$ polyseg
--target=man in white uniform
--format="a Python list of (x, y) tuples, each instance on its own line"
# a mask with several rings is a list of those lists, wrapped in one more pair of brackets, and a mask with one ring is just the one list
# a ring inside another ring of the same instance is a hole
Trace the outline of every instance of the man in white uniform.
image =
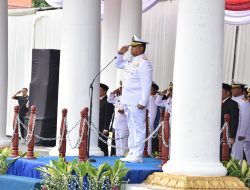
[[(248, 116), (249, 118), (249, 123), (247, 128), (246, 131), (245, 135), (246, 137), (244, 141), (244, 148), (245, 154), (247, 161), (248, 165), (250, 165), (250, 115)], [(246, 95), (246, 99), (245, 100), (249, 102), (250, 105), (250, 88), (248, 88), (247, 91)]]
[(250, 163), (250, 103), (245, 99), (243, 93), (245, 84), (237, 83), (233, 82), (232, 85), (232, 95), (233, 95), (232, 99), (238, 103), (239, 107), (239, 123), (235, 141), (232, 148), (232, 154), (231, 152), (232, 157), (239, 160), (243, 160), (243, 151), (244, 151), (249, 165)]
[[(128, 144), (129, 150), (128, 154), (125, 158), (121, 158), (122, 161), (135, 162), (143, 162), (142, 158), (143, 154), (144, 147), (144, 143), (141, 143), (145, 140), (146, 132), (146, 124), (145, 120), (146, 114), (146, 109), (149, 99), (152, 81), (152, 66), (150, 61), (146, 58), (144, 54), (146, 47), (147, 42), (144, 41), (133, 35), (132, 42), (129, 46), (124, 46), (118, 51), (117, 58), (116, 67), (120, 69), (124, 69), (123, 92), (121, 100), (121, 103), (124, 104), (124, 108), (127, 119), (129, 132)], [(127, 60), (123, 60), (123, 56), (128, 50), (131, 45), (131, 58)]]
[(124, 113), (124, 106), (120, 101), (120, 100), (122, 93), (122, 87), (121, 87), (111, 92), (107, 99), (108, 102), (113, 104), (115, 107), (115, 114), (113, 127), (115, 130), (115, 139), (116, 137), (115, 143), (117, 148), (116, 149), (116, 156), (124, 156), (124, 154), (128, 151), (125, 149), (128, 145), (128, 137), (129, 133), (127, 123), (127, 119)]
[[(149, 99), (148, 108), (147, 106), (148, 111), (149, 125), (149, 134), (151, 134), (154, 130), (154, 124), (157, 112), (157, 104), (156, 106), (155, 101), (157, 96), (156, 95), (159, 89), (158, 85), (153, 82), (151, 87), (151, 91)], [(151, 155), (152, 153), (152, 140), (153, 140), (152, 138), (148, 140), (148, 155)]]

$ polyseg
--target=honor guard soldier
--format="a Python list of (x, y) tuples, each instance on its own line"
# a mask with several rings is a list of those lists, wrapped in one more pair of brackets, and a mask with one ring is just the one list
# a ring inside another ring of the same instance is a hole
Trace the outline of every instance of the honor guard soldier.
[(232, 149), (232, 157), (239, 160), (243, 160), (243, 153), (244, 151), (249, 165), (250, 163), (250, 104), (244, 97), (244, 93), (243, 95), (245, 85), (241, 83), (237, 83), (233, 81), (232, 84), (232, 93), (233, 97), (232, 99), (238, 103), (239, 109), (239, 123), (237, 132), (235, 142)]
[(238, 103), (231, 98), (231, 89), (232, 89), (231, 85), (224, 83), (222, 85), (222, 100), (221, 119), (221, 128), (223, 127), (224, 123), (224, 116), (225, 114), (229, 114), (230, 115), (229, 128), (227, 129), (228, 139), (230, 146), (234, 144), (237, 132), (239, 121), (239, 108)]
[(159, 94), (158, 94), (155, 102), (157, 106), (160, 106), (165, 107), (165, 112), (168, 112), (170, 115), (170, 119), (169, 124), (170, 122), (170, 128), (171, 126), (172, 110), (172, 96), (173, 88), (173, 84), (170, 80), (169, 85), (168, 89), (167, 89), (163, 91)]
[(120, 100), (122, 95), (122, 86), (119, 87), (119, 88), (110, 93), (107, 100), (108, 102), (113, 104), (115, 107), (115, 114), (114, 118), (113, 127), (115, 130), (115, 139), (116, 137), (115, 143), (117, 148), (116, 149), (116, 156), (124, 156), (127, 151), (126, 148), (128, 145), (128, 137), (129, 133), (127, 123), (127, 119), (125, 114), (124, 113), (124, 106), (121, 102)]
[[(147, 109), (148, 109), (149, 126), (149, 133), (151, 134), (154, 130), (154, 124), (157, 112), (157, 104), (156, 106), (155, 102), (157, 95), (156, 95), (159, 89), (158, 85), (157, 84), (153, 82), (151, 87), (150, 98), (149, 96), (149, 101)], [(153, 154), (152, 153), (152, 143), (153, 139), (152, 138), (148, 140), (148, 150), (147, 150), (149, 155)]]
[[(147, 42), (144, 41), (133, 35), (132, 41), (130, 45), (124, 46), (118, 51), (117, 58), (116, 67), (120, 69), (124, 69), (123, 92), (121, 102), (124, 106), (124, 110), (127, 118), (129, 132), (128, 143), (129, 150), (128, 154), (125, 158), (121, 158), (122, 161), (133, 162), (143, 162), (142, 157), (143, 155), (144, 145), (143, 141), (145, 140), (146, 132), (146, 124), (145, 120), (146, 114), (146, 109), (149, 99), (152, 81), (152, 67), (151, 63), (144, 54), (146, 47)], [(123, 56), (128, 50), (131, 45), (131, 55), (130, 59), (124, 60)]]

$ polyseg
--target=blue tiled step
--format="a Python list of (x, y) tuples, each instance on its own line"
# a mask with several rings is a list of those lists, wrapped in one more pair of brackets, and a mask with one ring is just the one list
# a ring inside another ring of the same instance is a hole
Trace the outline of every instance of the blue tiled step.
[(40, 189), (41, 184), (41, 179), (32, 178), (28, 177), (21, 176), (9, 175), (0, 175), (0, 189), (3, 190), (29, 190)]

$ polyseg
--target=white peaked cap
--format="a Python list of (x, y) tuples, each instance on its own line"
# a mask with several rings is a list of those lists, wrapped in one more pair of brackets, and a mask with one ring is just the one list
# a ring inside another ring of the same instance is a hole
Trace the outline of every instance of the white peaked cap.
[(133, 35), (132, 40), (132, 42), (136, 42), (144, 44), (149, 44), (149, 42), (147, 42), (139, 38), (135, 35)]

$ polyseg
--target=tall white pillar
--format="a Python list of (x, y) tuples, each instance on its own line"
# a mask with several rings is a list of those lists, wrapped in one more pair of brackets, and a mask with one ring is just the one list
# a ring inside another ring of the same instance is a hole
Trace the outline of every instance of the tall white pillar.
[(9, 146), (10, 144), (6, 137), (6, 127), (7, 107), (7, 101), (8, 71), (8, 1), (6, 0), (1, 0), (0, 3), (0, 93), (1, 91), (0, 100), (0, 147)]
[[(74, 1), (70, 0), (65, 0), (63, 10), (62, 40), (61, 45), (60, 71), (59, 86), (58, 111), (58, 121), (57, 136), (59, 136), (59, 132), (61, 113), (62, 108), (68, 108), (68, 125), (70, 130), (80, 118), (80, 111), (85, 107), (89, 107), (90, 98), (89, 97), (89, 86), (94, 77), (100, 70), (100, 23), (101, 19), (100, 10), (100, 1), (94, 0), (89, 1), (77, 0)], [(92, 120), (98, 129), (99, 117), (99, 79), (98, 77), (93, 86), (94, 87), (93, 104), (93, 114)], [(90, 151), (90, 155), (103, 155), (102, 151), (98, 148), (98, 137), (91, 132)], [(73, 146), (76, 142), (79, 135), (79, 126), (70, 133), (70, 140)], [(66, 155), (78, 155), (78, 149), (71, 149), (68, 143)], [(51, 154), (53, 154), (52, 150)]]
[(174, 73), (173, 110), (172, 114), (173, 116), (171, 132), (171, 147), (170, 160), (163, 168), (164, 172), (177, 175), (196, 176), (225, 176), (226, 170), (219, 160), (220, 134), (221, 98), (222, 68), (223, 58), (224, 9), (224, 0), (179, 0), (177, 32), (177, 36)]
[[(132, 36), (135, 35), (139, 37), (141, 36), (142, 16), (142, 0), (121, 0), (121, 9), (120, 22), (119, 41), (119, 47), (126, 45), (131, 42)], [(119, 81), (123, 79), (123, 71), (121, 70), (117, 70), (117, 84), (119, 84)], [(129, 56), (129, 53), (125, 55)]]
[[(121, 0), (105, 0), (104, 3), (104, 18), (102, 22), (102, 30), (101, 61), (101, 68), (103, 68), (113, 59), (117, 52), (118, 48), (119, 38), (120, 16), (121, 4)], [(101, 75), (101, 82), (108, 85), (112, 91), (116, 86), (116, 81), (114, 77), (115, 74), (116, 76), (116, 70), (115, 64), (111, 64)]]

